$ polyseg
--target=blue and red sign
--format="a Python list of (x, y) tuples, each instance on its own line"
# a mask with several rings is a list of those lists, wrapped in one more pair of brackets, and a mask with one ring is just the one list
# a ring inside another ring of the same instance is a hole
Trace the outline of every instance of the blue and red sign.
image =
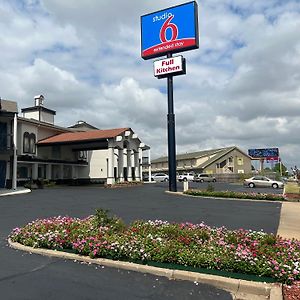
[(198, 19), (198, 7), (196, 1), (190, 2), (152, 13), (145, 15), (141, 17), (141, 55), (143, 59), (148, 59), (165, 55), (168, 53), (174, 53), (199, 48)]
[(262, 149), (248, 149), (248, 155), (252, 157), (252, 158), (261, 159), (274, 160), (278, 160), (279, 156), (279, 149), (277, 148), (264, 148)]

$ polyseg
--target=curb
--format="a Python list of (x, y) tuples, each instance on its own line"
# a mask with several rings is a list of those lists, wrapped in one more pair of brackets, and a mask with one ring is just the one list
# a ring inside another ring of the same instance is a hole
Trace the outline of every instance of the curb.
[(82, 256), (75, 254), (53, 250), (29, 247), (12, 241), (8, 238), (8, 243), (11, 248), (37, 254), (72, 260), (85, 262), (91, 264), (96, 264), (104, 266), (128, 270), (166, 277), (170, 279), (192, 281), (210, 285), (230, 292), (233, 296), (235, 300), (238, 295), (238, 299), (243, 300), (253, 299), (257, 297), (263, 297), (270, 300), (282, 300), (282, 284), (277, 283), (273, 284), (268, 283), (254, 282), (249, 281), (199, 273), (179, 270), (174, 270), (151, 266), (138, 264), (129, 262), (117, 261), (101, 258), (94, 259), (89, 257)]
[(23, 189), (19, 190), (9, 190), (8, 192), (4, 193), (0, 193), (0, 197), (6, 196), (10, 196), (24, 194), (29, 193), (32, 191), (29, 189)]

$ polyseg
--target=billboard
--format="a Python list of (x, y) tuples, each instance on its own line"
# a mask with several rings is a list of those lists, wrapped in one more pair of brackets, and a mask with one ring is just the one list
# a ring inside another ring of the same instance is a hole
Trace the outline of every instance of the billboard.
[(253, 158), (267, 159), (269, 160), (273, 159), (277, 159), (279, 156), (279, 149), (277, 148), (265, 148), (261, 149), (249, 149), (247, 154)]
[(143, 59), (148, 59), (165, 55), (168, 53), (175, 53), (189, 50), (199, 48), (198, 17), (198, 7), (196, 1), (186, 3), (145, 15), (141, 16), (141, 55)]

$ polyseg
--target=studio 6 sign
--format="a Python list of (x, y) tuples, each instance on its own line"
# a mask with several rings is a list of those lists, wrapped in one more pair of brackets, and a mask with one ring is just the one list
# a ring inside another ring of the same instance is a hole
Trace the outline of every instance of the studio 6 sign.
[(196, 1), (192, 1), (187, 3), (152, 13), (145, 15), (141, 17), (141, 55), (143, 59), (148, 59), (165, 55), (168, 53), (174, 53), (199, 48), (198, 19), (198, 9)]

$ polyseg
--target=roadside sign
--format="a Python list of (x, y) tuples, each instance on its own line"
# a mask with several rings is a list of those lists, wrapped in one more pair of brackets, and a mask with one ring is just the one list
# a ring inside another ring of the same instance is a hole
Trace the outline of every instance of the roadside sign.
[(196, 1), (186, 3), (142, 16), (141, 17), (141, 55), (143, 59), (148, 59), (163, 56), (167, 54), (176, 53), (198, 48), (199, 48), (198, 17), (198, 7)]
[(248, 155), (255, 159), (269, 159), (267, 160), (274, 159), (278, 159), (279, 155), (279, 149), (277, 148), (264, 148), (260, 149), (254, 148), (256, 149), (248, 149)]
[(154, 61), (154, 76), (158, 78), (159, 79), (164, 78), (168, 76), (174, 76), (186, 74), (186, 68), (185, 59), (181, 56), (177, 56), (173, 57)]
[(181, 56), (173, 57), (173, 53), (176, 53), (199, 48), (198, 15), (198, 6), (196, 1), (192, 1), (186, 3), (141, 16), (141, 56), (144, 60), (166, 55), (167, 59), (161, 59), (154, 62), (154, 76), (158, 78), (167, 78), (168, 112), (167, 116), (168, 136), (168, 158), (169, 180), (169, 190), (173, 192), (177, 192), (176, 171), (176, 152), (175, 129), (175, 120), (173, 94), (173, 77), (177, 75), (186, 74), (186, 66), (185, 59)]

